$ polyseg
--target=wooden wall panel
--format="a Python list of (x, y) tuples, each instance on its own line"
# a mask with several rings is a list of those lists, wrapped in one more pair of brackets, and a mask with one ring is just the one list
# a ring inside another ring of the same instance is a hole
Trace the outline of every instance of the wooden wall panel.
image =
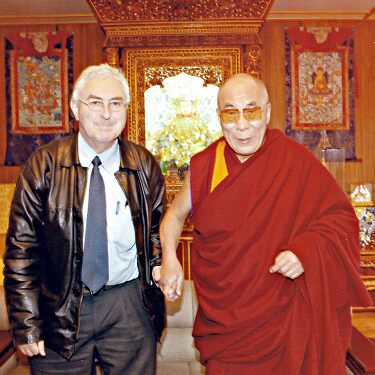
[(367, 182), (375, 183), (375, 63), (375, 21), (327, 21), (311, 20), (302, 22), (298, 21), (284, 21), (269, 21), (265, 23), (261, 33), (261, 39), (263, 44), (262, 55), (262, 77), (266, 82), (270, 95), (270, 100), (272, 104), (272, 110), (270, 127), (277, 128), (284, 130), (285, 126), (285, 68), (284, 45), (284, 27), (312, 26), (351, 27), (355, 29), (354, 38), (354, 58), (358, 91), (355, 103), (356, 150), (359, 161), (346, 163), (346, 184), (348, 190), (351, 183), (355, 184)]
[(82, 69), (89, 65), (104, 62), (104, 56), (102, 47), (104, 43), (105, 34), (95, 22), (91, 24), (76, 24), (46, 25), (28, 25), (6, 26), (0, 26), (0, 77), (2, 77), (0, 81), (0, 182), (16, 182), (21, 167), (7, 167), (3, 166), (5, 158), (6, 144), (6, 109), (5, 86), (5, 65), (4, 57), (5, 44), (4, 39), (7, 33), (11, 33), (45, 31), (53, 31), (58, 30), (74, 32), (74, 54), (73, 58), (74, 64), (74, 77), (76, 78)]

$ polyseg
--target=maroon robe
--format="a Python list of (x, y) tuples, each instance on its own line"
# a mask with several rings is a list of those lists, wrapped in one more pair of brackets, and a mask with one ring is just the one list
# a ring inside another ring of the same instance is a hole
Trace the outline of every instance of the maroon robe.
[[(208, 362), (208, 369), (216, 363), (229, 363), (227, 374), (295, 375), (300, 374), (345, 375), (345, 356), (351, 333), (350, 305), (366, 306), (372, 303), (359, 275), (359, 225), (352, 206), (331, 175), (309, 151), (277, 130), (267, 130), (265, 143), (258, 152), (243, 163), (238, 162), (228, 145), (224, 151), (229, 175), (210, 193), (210, 187), (215, 156), (216, 142), (191, 159), (192, 218), (195, 230), (192, 257), (192, 270), (199, 303), (193, 334), (203, 363)], [(294, 281), (277, 273), (268, 272), (279, 252), (287, 249), (295, 253), (306, 271)], [(218, 374), (218, 370), (209, 371)]]

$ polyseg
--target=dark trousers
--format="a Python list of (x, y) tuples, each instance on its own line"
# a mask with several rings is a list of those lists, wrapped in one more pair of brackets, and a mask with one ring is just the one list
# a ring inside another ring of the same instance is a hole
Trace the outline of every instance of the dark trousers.
[(58, 374), (81, 375), (90, 375), (95, 374), (95, 359), (99, 363), (105, 375), (155, 375), (156, 341), (148, 315), (143, 306), (139, 280), (137, 279), (118, 287), (103, 291), (96, 295), (85, 294), (81, 309), (79, 338), (75, 346), (74, 352), (71, 358), (67, 360), (51, 350), (46, 349), (46, 357), (37, 356), (30, 358), (31, 375), (54, 375)]

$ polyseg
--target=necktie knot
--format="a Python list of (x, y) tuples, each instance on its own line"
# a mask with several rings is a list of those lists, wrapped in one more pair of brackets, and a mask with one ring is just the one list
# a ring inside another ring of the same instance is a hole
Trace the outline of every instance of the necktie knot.
[(102, 163), (99, 157), (97, 155), (92, 161), (92, 163), (94, 166), (95, 167), (99, 167)]

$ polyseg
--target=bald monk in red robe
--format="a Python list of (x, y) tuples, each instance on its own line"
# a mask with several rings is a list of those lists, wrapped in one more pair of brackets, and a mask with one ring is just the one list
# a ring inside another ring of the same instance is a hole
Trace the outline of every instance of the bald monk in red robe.
[(351, 306), (368, 306), (372, 302), (359, 276), (359, 225), (351, 205), (331, 175), (305, 147), (288, 138), (278, 130), (266, 129), (270, 119), (271, 106), (266, 88), (263, 82), (247, 74), (239, 74), (228, 79), (220, 89), (218, 97), (218, 111), (224, 136), (191, 159), (190, 174), (186, 176), (183, 187), (168, 210), (161, 227), (161, 240), (163, 248), (162, 267), (155, 272), (155, 278), (169, 301), (180, 297), (183, 277), (182, 270), (176, 256), (176, 249), (186, 216), (190, 213), (194, 227), (194, 237), (191, 266), (199, 303), (193, 334), (208, 375), (346, 375), (345, 357), (351, 337)]

